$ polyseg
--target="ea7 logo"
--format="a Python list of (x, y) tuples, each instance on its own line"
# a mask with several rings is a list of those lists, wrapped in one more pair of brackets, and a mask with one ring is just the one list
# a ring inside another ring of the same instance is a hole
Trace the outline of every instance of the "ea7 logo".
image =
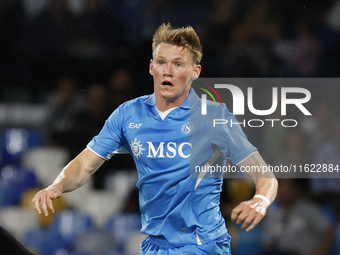
[(129, 128), (133, 129), (138, 128), (136, 129), (141, 128), (139, 127), (143, 124), (141, 123), (138, 124), (134, 123), (131, 122), (129, 125)]

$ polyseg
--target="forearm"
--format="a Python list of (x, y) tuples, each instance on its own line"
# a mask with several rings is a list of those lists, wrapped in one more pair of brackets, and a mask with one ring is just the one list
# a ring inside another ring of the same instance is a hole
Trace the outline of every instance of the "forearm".
[(254, 180), (255, 184), (256, 191), (255, 194), (258, 195), (262, 195), (266, 197), (270, 200), (271, 203), (275, 200), (277, 192), (278, 184), (276, 178), (257, 178)]
[(44, 213), (45, 217), (49, 215), (48, 208), (54, 213), (55, 211), (53, 205), (52, 200), (60, 197), (62, 193), (71, 191), (83, 185), (99, 167), (103, 164), (105, 160), (98, 155), (86, 148), (74, 159), (67, 165), (64, 168), (52, 184), (45, 189), (40, 190), (34, 197), (32, 201), (33, 206), (39, 214)]
[[(262, 195), (266, 197), (272, 202), (275, 200), (277, 192), (278, 187), (278, 183), (277, 180), (273, 174), (273, 173), (268, 172), (264, 173), (258, 172), (251, 173), (251, 172), (247, 174), (253, 179), (253, 180), (255, 184), (255, 188), (256, 190), (255, 194), (260, 195)], [(255, 154), (248, 159), (244, 162), (239, 165), (244, 166), (259, 166), (259, 168), (262, 166), (266, 166), (266, 164), (260, 154)]]
[(64, 168), (55, 180), (50, 186), (52, 186), (56, 187), (63, 193), (72, 191), (78, 188), (84, 184), (90, 177), (90, 172), (85, 170), (79, 162), (78, 163), (76, 159), (74, 159), (65, 166)]
[[(252, 173), (248, 172), (246, 173), (254, 180), (256, 187), (256, 195), (260, 195), (259, 197), (255, 197), (247, 201), (243, 201), (237, 206), (233, 210), (231, 216), (232, 221), (236, 221), (237, 225), (243, 223), (241, 227), (242, 229), (246, 229), (246, 231), (250, 231), (262, 220), (266, 213), (267, 209), (271, 202), (273, 202), (276, 196), (278, 186), (277, 181), (273, 174), (268, 172), (264, 174), (256, 172)], [(261, 168), (261, 166), (265, 166), (266, 164), (258, 152), (239, 164), (240, 167), (248, 168), (252, 169), (252, 166), (256, 166), (257, 168)]]
[(104, 161), (100, 159), (92, 160), (93, 154), (88, 150), (86, 149), (82, 152), (75, 158), (68, 163), (50, 186), (58, 188), (62, 193), (69, 192), (74, 190), (80, 187), (87, 182), (94, 172), (101, 166)]

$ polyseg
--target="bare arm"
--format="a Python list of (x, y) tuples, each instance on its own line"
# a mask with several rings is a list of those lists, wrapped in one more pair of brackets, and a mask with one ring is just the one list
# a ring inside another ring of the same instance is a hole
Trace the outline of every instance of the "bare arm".
[(86, 148), (75, 158), (67, 164), (51, 185), (44, 189), (39, 191), (35, 196), (32, 201), (33, 207), (40, 215), (43, 212), (47, 217), (48, 213), (47, 206), (54, 214), (54, 208), (52, 202), (53, 199), (60, 197), (63, 193), (73, 191), (81, 186), (91, 177), (94, 172), (98, 170), (101, 165), (105, 162), (105, 160)]
[[(259, 198), (255, 197), (247, 201), (242, 202), (237, 206), (233, 210), (231, 216), (232, 221), (236, 221), (237, 224), (241, 224), (243, 221), (241, 228), (247, 231), (251, 230), (262, 220), (266, 213), (268, 207), (275, 199), (277, 192), (278, 184), (276, 179), (272, 173), (268, 173), (264, 176), (258, 173), (246, 172), (254, 181), (256, 190), (255, 194), (263, 196), (268, 198), (269, 203), (264, 199)], [(261, 166), (266, 166), (266, 164), (262, 158), (260, 154), (257, 153), (246, 160), (239, 165), (241, 167), (247, 167), (256, 166), (260, 169)]]

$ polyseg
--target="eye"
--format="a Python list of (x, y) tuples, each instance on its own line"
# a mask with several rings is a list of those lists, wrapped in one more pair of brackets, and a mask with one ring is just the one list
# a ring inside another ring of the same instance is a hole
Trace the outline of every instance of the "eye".
[(159, 60), (158, 63), (159, 65), (163, 65), (165, 63), (163, 61)]
[(182, 64), (180, 63), (176, 63), (175, 66), (178, 67), (182, 66)]

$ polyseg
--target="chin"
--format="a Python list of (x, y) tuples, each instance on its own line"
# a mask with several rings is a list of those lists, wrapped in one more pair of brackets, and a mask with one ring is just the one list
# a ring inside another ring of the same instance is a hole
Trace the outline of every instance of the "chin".
[(166, 96), (163, 95), (163, 99), (165, 99), (167, 101), (172, 102), (176, 100), (178, 98), (174, 97)]
[(172, 94), (174, 93), (161, 93), (161, 96), (166, 100), (172, 102), (176, 100), (179, 96), (177, 95)]

